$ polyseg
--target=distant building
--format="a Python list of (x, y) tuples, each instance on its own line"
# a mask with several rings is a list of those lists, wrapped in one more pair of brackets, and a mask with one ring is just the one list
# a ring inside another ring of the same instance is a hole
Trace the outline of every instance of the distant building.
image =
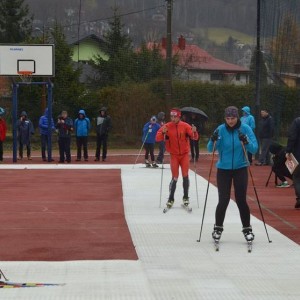
[(294, 65), (294, 72), (288, 73), (278, 73), (277, 76), (279, 76), (282, 81), (289, 87), (294, 87), (299, 88), (300, 86), (300, 63), (298, 63)]
[[(207, 52), (196, 45), (191, 44), (187, 44), (185, 39), (182, 35), (178, 40), (178, 44), (172, 44), (172, 55), (178, 57), (178, 62), (177, 77), (183, 80), (194, 80), (204, 82), (209, 82), (218, 84), (221, 83), (229, 83), (237, 85), (243, 85), (249, 83), (249, 78), (250, 70), (247, 68), (223, 61), (214, 57)], [(147, 48), (150, 49), (158, 48), (165, 59), (166, 55), (166, 40), (164, 37), (161, 43), (148, 42)]]

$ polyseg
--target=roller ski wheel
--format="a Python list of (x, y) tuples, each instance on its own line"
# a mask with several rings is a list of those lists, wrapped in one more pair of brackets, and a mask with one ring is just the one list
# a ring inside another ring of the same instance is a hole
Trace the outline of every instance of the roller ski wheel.
[(253, 241), (247, 241), (247, 247), (248, 253), (251, 253), (252, 251)]
[(219, 244), (220, 240), (223, 230), (223, 226), (216, 226), (215, 224), (214, 229), (212, 233), (212, 237), (214, 241), (214, 243), (215, 251), (219, 251)]
[(248, 254), (249, 253), (253, 252), (252, 251), (252, 247), (254, 238), (255, 237), (252, 231), (252, 227), (250, 226), (248, 227), (244, 227), (242, 230), (243, 233), (246, 241), (247, 243)]
[(216, 252), (219, 252), (220, 244), (220, 240), (218, 239), (214, 239), (214, 247)]
[(181, 204), (182, 208), (186, 210), (187, 212), (191, 213), (192, 212), (192, 208), (188, 206), (190, 205), (186, 204), (188, 205), (182, 204), (182, 206)]

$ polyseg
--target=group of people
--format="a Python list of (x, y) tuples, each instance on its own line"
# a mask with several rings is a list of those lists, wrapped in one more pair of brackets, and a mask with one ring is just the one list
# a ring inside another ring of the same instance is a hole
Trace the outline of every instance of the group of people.
[[(53, 158), (48, 159), (46, 153), (49, 146), (48, 141), (49, 134), (56, 132), (58, 136), (59, 156), (59, 163), (71, 163), (71, 137), (73, 133), (76, 138), (77, 154), (76, 161), (81, 161), (83, 157), (84, 161), (88, 161), (88, 138), (91, 127), (91, 123), (84, 110), (79, 110), (77, 118), (73, 121), (68, 115), (68, 111), (62, 111), (58, 117), (55, 124), (52, 116), (50, 119), (51, 124), (49, 125), (48, 109), (47, 108), (39, 120), (39, 130), (41, 142), (41, 155), (43, 161), (53, 161)], [(112, 127), (112, 123), (106, 107), (102, 107), (99, 111), (99, 114), (96, 119), (97, 142), (95, 156), (95, 161), (99, 161), (102, 147), (102, 161), (106, 161), (107, 151), (107, 143), (108, 135)], [(17, 130), (18, 150), (18, 160), (23, 160), (23, 149), (26, 147), (27, 160), (31, 160), (31, 138), (34, 133), (34, 127), (26, 112), (22, 111), (16, 125)], [(7, 128), (6, 123), (4, 118), (5, 112), (4, 108), (0, 108), (0, 162), (3, 162), (3, 141), (5, 140)]]

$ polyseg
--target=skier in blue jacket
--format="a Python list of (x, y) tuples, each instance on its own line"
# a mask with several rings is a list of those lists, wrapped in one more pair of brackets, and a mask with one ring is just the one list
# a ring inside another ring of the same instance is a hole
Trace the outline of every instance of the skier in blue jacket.
[(235, 198), (239, 211), (241, 220), (243, 227), (242, 231), (247, 241), (252, 241), (254, 237), (250, 223), (250, 210), (246, 201), (246, 197), (248, 182), (248, 172), (247, 168), (249, 164), (245, 151), (250, 151), (253, 155), (258, 149), (257, 141), (252, 129), (247, 125), (240, 122), (238, 110), (235, 106), (230, 106), (225, 109), (225, 122), (217, 127), (210, 139), (207, 145), (208, 152), (212, 152), (214, 148), (218, 151), (219, 159), (216, 165), (217, 169), (217, 182), (219, 199), (215, 215), (215, 225), (212, 235), (215, 240), (219, 240), (223, 230), (223, 224), (226, 212), (230, 199), (231, 187), (233, 182), (235, 193)]
[[(146, 167), (150, 167), (152, 163), (152, 167), (157, 168), (158, 166), (155, 161), (154, 152), (154, 148), (156, 136), (157, 131), (160, 129), (160, 125), (157, 122), (157, 118), (154, 116), (152, 116), (149, 122), (146, 123), (143, 128), (143, 135), (142, 140), (144, 144), (145, 152), (145, 161)], [(151, 162), (148, 159), (149, 155), (150, 152)]]
[(78, 117), (75, 121), (74, 124), (74, 128), (76, 137), (77, 151), (77, 157), (76, 161), (81, 161), (81, 157), (82, 155), (81, 151), (83, 146), (84, 161), (88, 161), (88, 151), (87, 147), (88, 141), (88, 136), (90, 128), (90, 122), (89, 118), (86, 117), (86, 115), (85, 111), (81, 109), (78, 113)]

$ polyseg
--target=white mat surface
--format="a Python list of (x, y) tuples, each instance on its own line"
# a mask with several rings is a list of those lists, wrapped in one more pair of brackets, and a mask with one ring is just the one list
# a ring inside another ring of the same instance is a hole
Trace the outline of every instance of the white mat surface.
[(199, 235), (207, 182), (202, 177), (197, 176), (200, 209), (197, 208), (197, 202), (194, 173), (190, 171), (190, 195), (193, 212), (190, 214), (180, 207), (182, 195), (182, 181), (178, 181), (174, 208), (165, 214), (161, 212), (167, 199), (169, 182), (171, 177), (169, 168), (163, 169), (162, 207), (159, 208), (162, 169), (144, 169), (141, 165), (101, 165), (50, 165), (1, 165), (0, 169), (8, 169), (41, 168), (46, 169), (63, 168), (73, 169), (122, 168), (123, 195), (126, 219), (139, 257), (139, 261), (82, 261), (60, 262), (1, 262), (0, 268), (12, 281), (23, 282), (66, 283), (64, 287), (51, 287), (11, 289), (0, 289), (0, 299), (153, 299), (207, 299), (211, 300), (218, 299), (245, 299), (253, 300), (300, 299), (299, 279), (300, 269), (300, 246), (268, 226), (268, 232), (273, 242), (269, 245), (263, 224), (252, 216), (252, 224), (255, 235), (255, 240), (252, 253), (247, 253), (247, 248), (241, 230), (239, 215), (235, 203), (231, 202), (228, 208), (219, 252), (214, 251), (211, 235), (214, 219), (214, 212), (217, 201), (217, 189), (210, 185), (201, 243), (196, 242)]

